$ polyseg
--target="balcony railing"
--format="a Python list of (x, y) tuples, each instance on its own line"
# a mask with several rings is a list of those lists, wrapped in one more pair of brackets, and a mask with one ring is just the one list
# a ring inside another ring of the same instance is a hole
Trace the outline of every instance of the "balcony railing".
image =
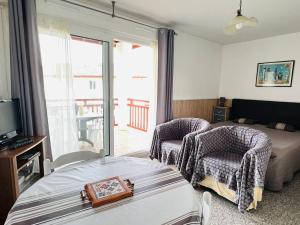
[[(149, 107), (150, 103), (148, 100), (144, 100), (128, 98), (127, 101), (128, 101), (127, 105), (129, 108), (129, 122), (127, 126), (141, 131), (146, 132), (148, 131), (149, 121)], [(92, 114), (104, 115), (103, 114), (103, 99), (98, 98), (100, 99), (76, 99), (76, 111), (77, 115)], [(115, 108), (119, 105), (118, 101), (118, 97), (114, 99), (114, 104)], [(116, 126), (118, 125), (115, 120), (114, 125)]]
[(129, 123), (127, 126), (141, 131), (147, 132), (148, 130), (149, 109), (149, 104), (150, 102), (146, 100), (141, 100), (128, 98), (128, 103), (130, 116)]
[[(101, 98), (97, 99), (75, 99), (76, 105), (76, 113), (77, 115), (92, 114), (104, 115), (103, 112), (103, 105), (104, 107), (103, 99)], [(114, 101), (114, 106), (115, 108), (119, 105), (118, 100), (118, 98), (115, 98)], [(114, 126), (116, 126), (118, 125), (115, 120), (114, 122)]]

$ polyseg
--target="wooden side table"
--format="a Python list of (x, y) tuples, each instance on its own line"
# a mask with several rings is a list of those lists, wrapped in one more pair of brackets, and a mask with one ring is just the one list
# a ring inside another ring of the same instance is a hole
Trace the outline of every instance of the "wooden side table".
[[(44, 156), (44, 142), (46, 138), (45, 136), (43, 137), (34, 137), (32, 143), (16, 149), (12, 150), (5, 150), (0, 152), (0, 213), (0, 224), (4, 224), (8, 213), (11, 208), (20, 194), (28, 188), (35, 182), (39, 179), (44, 176), (44, 170), (43, 166)], [(39, 172), (35, 173), (33, 172), (25, 178), (21, 174), (28, 169), (30, 165), (35, 166), (31, 164), (38, 161), (39, 167)], [(28, 155), (29, 154), (32, 156), (26, 160), (23, 159), (24, 155)]]
[(225, 121), (229, 120), (230, 111), (230, 107), (227, 107), (215, 106), (213, 112), (213, 123), (221, 122), (225, 122)]

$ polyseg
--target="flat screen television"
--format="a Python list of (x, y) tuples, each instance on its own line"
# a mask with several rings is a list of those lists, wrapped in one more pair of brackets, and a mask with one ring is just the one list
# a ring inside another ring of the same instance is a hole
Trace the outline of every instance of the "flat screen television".
[(13, 100), (7, 101), (0, 101), (0, 145), (3, 144), (16, 136), (22, 133), (22, 125), (20, 111), (19, 102), (18, 98)]

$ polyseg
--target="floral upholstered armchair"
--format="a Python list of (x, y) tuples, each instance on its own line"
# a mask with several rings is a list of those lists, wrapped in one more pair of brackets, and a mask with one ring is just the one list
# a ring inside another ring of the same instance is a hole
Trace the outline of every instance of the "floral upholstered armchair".
[(194, 140), (196, 135), (207, 131), (211, 129), (210, 124), (206, 120), (195, 118), (183, 118), (179, 119), (175, 119), (169, 122), (158, 125), (155, 129), (153, 137), (152, 144), (150, 151), (150, 159), (156, 159), (165, 164), (170, 165), (178, 163), (178, 159), (184, 158), (181, 154), (194, 151)]

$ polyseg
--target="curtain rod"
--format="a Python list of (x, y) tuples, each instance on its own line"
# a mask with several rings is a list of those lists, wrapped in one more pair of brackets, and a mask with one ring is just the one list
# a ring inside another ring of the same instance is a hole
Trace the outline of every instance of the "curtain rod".
[[(112, 1), (112, 13), (105, 11), (94, 8), (84, 5), (71, 1), (67, 0), (60, 0), (60, 1), (77, 6), (83, 8), (100, 13), (110, 16), (113, 18), (117, 18), (120, 19), (133, 23), (147, 27), (153, 29), (157, 30), (160, 29), (160, 28), (147, 24), (131, 19), (125, 17), (119, 16), (115, 14), (115, 1)], [(176, 31), (175, 34), (176, 35), (177, 35)]]

